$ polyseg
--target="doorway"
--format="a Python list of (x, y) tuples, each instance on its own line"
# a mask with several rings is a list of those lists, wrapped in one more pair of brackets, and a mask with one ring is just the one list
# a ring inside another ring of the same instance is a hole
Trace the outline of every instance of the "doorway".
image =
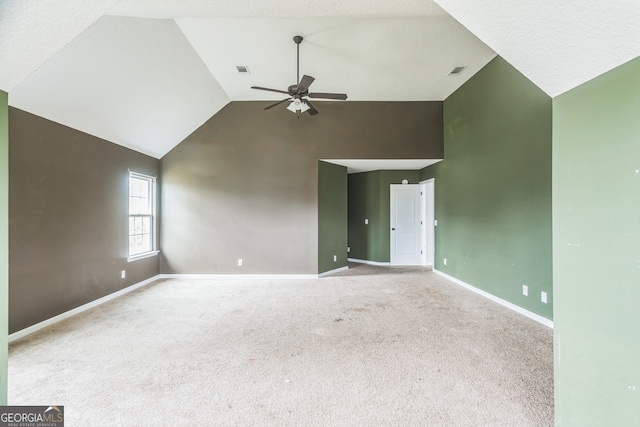
[(435, 179), (430, 179), (417, 184), (390, 184), (390, 265), (409, 265), (434, 266), (435, 252)]
[(422, 236), (423, 217), (421, 184), (390, 184), (390, 265), (424, 265), (423, 241)]

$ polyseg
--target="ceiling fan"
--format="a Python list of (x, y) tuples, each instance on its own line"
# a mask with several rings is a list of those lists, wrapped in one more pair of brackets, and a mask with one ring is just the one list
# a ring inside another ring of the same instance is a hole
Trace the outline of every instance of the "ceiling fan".
[(299, 76), (299, 47), (304, 37), (298, 35), (293, 37), (293, 39), (297, 46), (297, 84), (289, 86), (287, 91), (256, 86), (250, 88), (261, 90), (287, 94), (289, 97), (268, 106), (263, 110), (267, 110), (286, 102), (291, 101), (287, 109), (293, 112), (308, 112), (311, 116), (319, 113), (310, 101), (309, 98), (320, 98), (338, 100), (347, 100), (347, 94), (331, 93), (319, 93), (309, 92), (309, 87), (315, 78), (304, 74), (301, 80)]

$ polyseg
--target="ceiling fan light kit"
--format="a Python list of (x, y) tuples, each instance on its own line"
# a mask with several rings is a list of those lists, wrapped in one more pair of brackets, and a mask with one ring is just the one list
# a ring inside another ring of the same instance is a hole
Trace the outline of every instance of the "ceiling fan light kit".
[(307, 112), (311, 115), (319, 114), (317, 110), (308, 98), (320, 98), (338, 100), (346, 100), (348, 95), (337, 93), (309, 93), (309, 87), (315, 78), (304, 74), (301, 80), (299, 77), (299, 47), (304, 37), (297, 35), (292, 38), (295, 43), (297, 48), (297, 61), (296, 65), (297, 69), (297, 84), (289, 86), (287, 91), (257, 86), (250, 87), (253, 89), (287, 94), (289, 97), (268, 106), (263, 109), (267, 110), (291, 100), (291, 104), (286, 108), (294, 113)]
[(297, 98), (295, 98), (287, 108), (290, 111), (294, 112), (294, 113), (298, 111), (302, 113), (303, 113), (309, 110), (310, 108), (305, 102)]

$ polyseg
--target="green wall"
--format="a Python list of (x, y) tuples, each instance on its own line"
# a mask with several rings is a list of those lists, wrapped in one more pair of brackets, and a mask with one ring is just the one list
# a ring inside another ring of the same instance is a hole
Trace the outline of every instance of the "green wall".
[(640, 59), (636, 59), (556, 98), (553, 102), (553, 242), (554, 277), (556, 301), (554, 317), (556, 426), (610, 426), (623, 427), (640, 426), (640, 77)]
[(8, 247), (9, 243), (8, 234), (8, 201), (9, 197), (8, 180), (8, 170), (9, 166), (8, 155), (8, 94), (0, 90), (0, 405), (7, 405), (8, 333)]
[[(403, 179), (407, 179), (410, 184), (418, 184), (420, 179), (420, 172), (407, 170), (380, 170), (350, 174), (348, 178), (348, 201), (349, 211), (348, 215), (350, 258), (378, 262), (390, 262), (390, 184), (401, 184)], [(368, 224), (363, 223), (368, 218)]]
[[(318, 273), (326, 272), (347, 266), (347, 167), (320, 161), (318, 167)], [(336, 261), (333, 260), (336, 255)]]
[[(496, 57), (444, 102), (445, 151), (444, 160), (421, 171), (421, 179), (435, 178), (436, 243), (435, 268), (458, 279), (549, 319), (553, 313), (551, 202), (551, 166), (552, 102), (548, 96), (500, 57)], [(541, 303), (541, 290), (548, 293), (548, 304)], [(522, 295), (522, 285), (529, 286), (529, 297)]]

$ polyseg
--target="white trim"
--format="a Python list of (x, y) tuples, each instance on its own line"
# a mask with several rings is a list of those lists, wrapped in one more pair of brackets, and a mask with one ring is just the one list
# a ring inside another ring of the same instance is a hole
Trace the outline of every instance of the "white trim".
[(318, 278), (324, 277), (330, 275), (344, 271), (348, 270), (349, 267), (347, 266), (343, 266), (345, 267), (342, 267), (328, 271), (318, 274)]
[(432, 269), (435, 273), (457, 284), (483, 296), (508, 308), (516, 312), (532, 319), (548, 327), (554, 329), (553, 321), (546, 318), (507, 301), (485, 291), (475, 287), (454, 277), (435, 269)]
[[(15, 341), (49, 326), (112, 300), (161, 279), (214, 279), (218, 278), (233, 279), (315, 279), (347, 270), (348, 266), (315, 275), (275, 274), (159, 274), (150, 278), (63, 313), (21, 330), (8, 335), (8, 342), (11, 343)], [(433, 272), (453, 282), (536, 321), (551, 328), (555, 327), (552, 321), (471, 285), (434, 268)], [(380, 266), (389, 266), (389, 263), (371, 261), (348, 258), (349, 262), (359, 263)]]
[(316, 279), (320, 276), (316, 274), (161, 274), (157, 276), (161, 279), (240, 279), (238, 280), (247, 279)]
[[(131, 218), (131, 180), (131, 178), (149, 182), (149, 197), (150, 209), (151, 211), (149, 215), (152, 223), (151, 240), (151, 250), (146, 252), (128, 256), (128, 262), (153, 256), (159, 254), (158, 245), (158, 236), (157, 227), (158, 217), (157, 202), (158, 194), (157, 196), (158, 189), (156, 181), (158, 177), (129, 170), (128, 181), (128, 186), (129, 192), (127, 200), (128, 200), (128, 217)], [(130, 229), (127, 234), (130, 238)], [(130, 247), (128, 245), (128, 251), (130, 251)]]
[(380, 262), (365, 260), (358, 259), (352, 258), (348, 258), (348, 261), (358, 263), (371, 265), (378, 266), (391, 266), (391, 262)]
[(425, 265), (432, 266), (435, 260), (435, 182), (435, 178), (431, 178), (420, 182), (423, 187), (425, 197), (423, 201), (423, 217), (424, 225), (422, 229), (423, 245), (425, 253), (424, 254)]
[(83, 305), (53, 317), (9, 335), (8, 339), (10, 343), (40, 330), (61, 321), (114, 299), (160, 279), (160, 275), (155, 276), (130, 286)]
[(135, 255), (127, 258), (127, 261), (130, 262), (139, 260), (151, 257), (156, 256), (161, 252), (157, 250), (154, 250), (154, 251), (142, 253), (142, 254)]

